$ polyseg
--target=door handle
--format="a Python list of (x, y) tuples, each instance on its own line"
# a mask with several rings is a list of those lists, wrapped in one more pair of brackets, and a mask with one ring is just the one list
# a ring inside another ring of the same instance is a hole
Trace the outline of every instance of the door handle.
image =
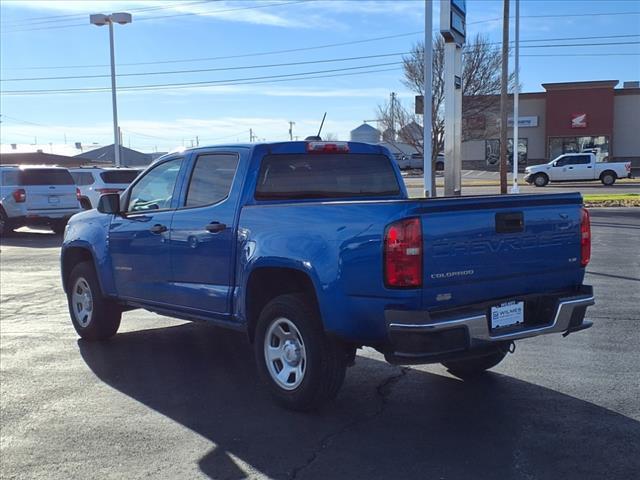
[(592, 166), (587, 166), (587, 168), (592, 168)]
[(155, 234), (159, 234), (167, 231), (167, 227), (165, 225), (157, 224), (150, 228), (150, 232)]
[(568, 169), (573, 169), (573, 167), (568, 167)]
[(205, 228), (208, 232), (213, 233), (218, 233), (226, 229), (226, 225), (222, 223), (216, 222), (211, 222), (211, 223), (205, 226)]

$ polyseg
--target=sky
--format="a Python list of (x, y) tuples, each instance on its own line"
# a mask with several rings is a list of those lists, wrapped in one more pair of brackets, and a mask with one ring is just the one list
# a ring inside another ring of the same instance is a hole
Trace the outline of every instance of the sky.
[[(289, 139), (289, 121), (295, 122), (292, 134), (301, 138), (316, 134), (324, 112), (328, 112), (323, 131), (348, 141), (350, 131), (366, 120), (375, 120), (377, 106), (385, 102), (393, 90), (406, 105), (411, 105), (413, 94), (402, 83), (401, 59), (424, 35), (424, 0), (369, 1), (325, 0), (204, 1), (186, 0), (110, 1), (0, 0), (0, 143), (69, 145), (111, 144), (113, 140), (108, 28), (89, 25), (89, 13), (131, 12), (133, 23), (114, 26), (119, 118), (124, 146), (147, 152), (171, 150), (183, 146), (250, 141), (250, 129), (256, 140), (277, 141)], [(640, 0), (520, 0), (521, 83), (525, 92), (542, 91), (541, 83), (599, 80), (640, 81)], [(502, 36), (502, 0), (467, 0), (467, 38), (481, 32), (498, 46)], [(440, 1), (434, 1), (433, 32), (438, 35)]]

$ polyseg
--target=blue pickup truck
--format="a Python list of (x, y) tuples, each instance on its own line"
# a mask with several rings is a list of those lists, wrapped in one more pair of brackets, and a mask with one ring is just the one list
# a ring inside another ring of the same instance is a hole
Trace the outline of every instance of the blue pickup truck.
[(402, 364), (442, 362), (453, 374), (465, 378), (495, 366), (515, 347), (513, 341), (548, 333), (572, 333), (592, 326), (584, 320), (586, 308), (594, 303), (592, 288), (582, 284), (591, 249), (589, 217), (579, 194), (484, 196), (455, 198), (409, 199), (400, 172), (389, 151), (380, 146), (350, 142), (306, 141), (205, 147), (167, 155), (150, 166), (121, 194), (102, 195), (97, 209), (76, 214), (67, 225), (61, 255), (62, 279), (74, 328), (85, 340), (103, 340), (116, 335), (123, 311), (139, 308), (182, 319), (205, 322), (246, 332), (254, 347), (258, 370), (277, 400), (288, 408), (302, 410), (316, 408), (336, 395), (358, 347), (371, 346), (384, 354), (388, 362)]

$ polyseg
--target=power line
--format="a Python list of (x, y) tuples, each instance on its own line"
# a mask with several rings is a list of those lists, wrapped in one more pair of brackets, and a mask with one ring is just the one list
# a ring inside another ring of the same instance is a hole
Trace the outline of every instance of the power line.
[[(307, 65), (314, 64), (339, 62), (406, 55), (411, 52), (396, 52), (383, 54), (351, 57), (343, 57), (339, 58), (283, 63), (212, 68), (146, 72), (124, 73), (118, 74), (117, 77), (163, 75), (184, 74), (223, 71), (243, 70), (248, 69)], [(76, 79), (107, 78), (111, 76), (107, 74), (101, 74), (97, 75), (82, 75), (38, 77), (9, 78), (1, 79), (2, 82), (15, 81), (71, 80)], [(521, 48), (548, 48), (598, 46), (627, 45), (640, 44), (638, 41), (626, 42), (575, 43), (567, 44), (525, 45)], [(565, 38), (562, 40), (570, 40), (594, 38), (611, 38), (638, 37), (639, 35), (620, 35), (616, 36), (594, 37), (573, 37)], [(478, 44), (477, 46), (469, 45), (464, 50), (470, 50), (476, 48), (481, 48), (487, 45), (497, 45), (499, 42)], [(546, 40), (528, 40), (531, 41), (553, 41), (550, 39)]]
[[(188, 16), (195, 16), (204, 15), (208, 16), (221, 13), (225, 13), (244, 10), (249, 10), (266, 8), (276, 6), (285, 6), (307, 2), (311, 0), (291, 0), (293, 1), (260, 4), (251, 6), (217, 10), (194, 12), (190, 12), (178, 14), (155, 16), (137, 18), (135, 22), (154, 20)], [(66, 28), (72, 28), (87, 25), (87, 22), (64, 25), (44, 26), (41, 27), (6, 30), (1, 33), (11, 33)]]
[[(396, 68), (381, 68), (356, 72), (322, 75), (316, 75), (317, 72), (309, 72), (295, 75), (309, 75), (307, 76), (292, 78), (272, 78), (265, 80), (252, 81), (240, 80), (236, 82), (230, 81), (218, 81), (228, 83), (206, 82), (199, 82), (191, 84), (161, 84), (148, 87), (142, 86), (126, 87), (122, 87), (123, 90), (146, 91), (150, 91), (172, 89), (195, 88), (201, 88), (209, 86), (223, 86), (246, 85), (271, 83), (322, 78), (327, 78), (396, 71), (402, 64), (400, 61), (395, 63), (381, 64), (379, 65), (396, 65)], [(4, 91), (0, 92), (3, 95), (35, 95), (57, 93), (97, 93), (111, 90), (108, 88), (90, 88), (88, 89), (45, 90), (19, 91)], [(345, 69), (327, 70), (330, 71), (336, 71), (349, 70), (353, 68), (363, 68), (376, 67), (372, 66), (353, 67)]]
[[(170, 63), (184, 63), (200, 61), (204, 61), (219, 60), (262, 56), (313, 50), (364, 43), (375, 41), (404, 37), (418, 34), (423, 32), (412, 32), (371, 38), (353, 41), (328, 44), (316, 46), (253, 53), (234, 55), (185, 59), (180, 59), (144, 62), (119, 62), (117, 66), (133, 66), (150, 65)], [(30, 67), (20, 68), (21, 70), (42, 69), (88, 68), (99, 67), (109, 67), (109, 64), (98, 64), (88, 65), (77, 65), (55, 66), (46, 67), (42, 66), (38, 67)]]
[[(200, 69), (165, 71), (126, 73), (117, 75), (117, 77), (140, 76), (161, 75), (225, 71), (239, 70), (259, 68), (270, 68), (288, 66), (296, 66), (323, 63), (328, 63), (378, 58), (405, 55), (410, 52), (397, 52), (392, 53), (351, 57), (295, 62), (271, 64), (225, 67)], [(52, 80), (86, 79), (93, 78), (110, 78), (109, 74), (103, 75), (58, 76), (48, 77), (14, 78), (0, 79), (0, 81), (29, 81)]]
[[(334, 43), (308, 47), (242, 54), (236, 55), (182, 59), (165, 60), (146, 62), (120, 62), (117, 66), (137, 66), (176, 63), (184, 63), (241, 58), (307, 51), (334, 47), (351, 45), (398, 38), (410, 36), (423, 33), (423, 31), (415, 31), (400, 34), (381, 36), (346, 42)], [(545, 39), (529, 39), (521, 40), (521, 43), (534, 42), (581, 40), (623, 38), (638, 37), (640, 34), (624, 34), (622, 35), (592, 36), (584, 37), (564, 37)], [(42, 69), (47, 70), (73, 68), (82, 68), (109, 67), (109, 64), (95, 64), (91, 65), (84, 64), (84, 65), (49, 66), (25, 67), (16, 69), (21, 70), (38, 70)], [(501, 42), (490, 42), (486, 45), (499, 45)]]
[[(46, 23), (58, 22), (63, 19), (76, 19), (85, 18), (91, 14), (91, 12), (86, 13), (70, 14), (23, 18), (19, 20), (11, 21), (0, 20), (4, 26), (28, 26)], [(151, 11), (163, 10), (172, 8), (219, 1), (221, 0), (197, 0), (199, 1), (183, 2), (165, 2), (164, 4), (150, 7), (143, 7), (127, 9), (128, 13), (135, 13)]]

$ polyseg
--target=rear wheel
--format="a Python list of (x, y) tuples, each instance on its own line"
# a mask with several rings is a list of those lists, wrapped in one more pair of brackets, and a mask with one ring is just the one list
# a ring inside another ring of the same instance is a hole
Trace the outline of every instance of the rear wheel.
[(5, 236), (11, 233), (13, 229), (12, 228), (10, 224), (10, 222), (6, 214), (3, 209), (0, 208), (0, 236)]
[(116, 334), (120, 324), (122, 309), (112, 301), (102, 295), (95, 271), (91, 262), (82, 262), (74, 267), (69, 277), (67, 289), (68, 307), (73, 325), (80, 337), (90, 341), (107, 339)]
[(289, 409), (303, 411), (316, 409), (336, 396), (344, 380), (348, 356), (346, 347), (338, 340), (327, 336), (324, 332), (317, 310), (304, 295), (288, 294), (277, 297), (267, 304), (261, 313), (256, 329), (255, 344), (255, 354), (259, 372), (263, 380), (267, 383), (272, 394), (279, 403)]
[(505, 358), (507, 351), (505, 350), (498, 350), (485, 356), (447, 361), (442, 363), (448, 370), (452, 374), (460, 378), (469, 378), (480, 374), (497, 365)]
[(533, 181), (534, 185), (537, 187), (542, 187), (546, 186), (549, 182), (549, 179), (547, 175), (543, 173), (539, 173), (534, 176)]
[(64, 233), (66, 225), (67, 225), (67, 220), (57, 220), (51, 224), (51, 228), (55, 234), (60, 235)]
[(614, 172), (608, 171), (601, 173), (600, 179), (603, 185), (608, 186), (612, 185), (615, 183), (617, 176)]

